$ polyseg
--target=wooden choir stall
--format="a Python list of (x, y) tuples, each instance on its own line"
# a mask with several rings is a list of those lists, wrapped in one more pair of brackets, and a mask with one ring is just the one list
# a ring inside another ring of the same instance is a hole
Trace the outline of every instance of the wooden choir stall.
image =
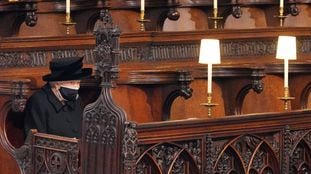
[[(77, 33), (60, 36), (20, 37), (28, 32), (22, 25), (19, 32), (0, 29), (0, 57), (0, 173), (7, 174), (171, 174), (286, 174), (311, 173), (311, 112), (310, 108), (311, 74), (311, 28), (307, 26), (289, 27), (293, 19), (289, 17), (282, 27), (278, 26), (278, 18), (267, 18), (266, 26), (262, 26), (261, 19), (256, 19), (256, 28), (236, 28), (235, 20), (240, 14), (241, 7), (250, 16), (264, 11), (266, 16), (279, 7), (274, 2), (266, 1), (261, 3), (252, 1), (226, 2), (220, 3), (220, 15), (227, 15), (225, 19), (219, 20), (215, 29), (213, 21), (198, 24), (197, 30), (187, 31), (159, 31), (159, 27), (165, 23), (162, 14), (167, 14), (169, 18), (175, 19), (179, 8), (181, 12), (189, 9), (193, 10), (191, 15), (198, 15), (205, 11), (207, 16), (212, 15), (210, 2), (162, 1), (146, 1), (150, 11), (145, 17), (152, 20), (163, 19), (156, 23), (141, 21), (147, 31), (129, 31), (142, 29), (136, 20), (137, 26), (126, 26), (122, 16), (139, 17), (139, 13), (131, 11), (133, 7), (125, 2), (111, 2), (108, 6), (106, 1), (100, 1), (95, 4), (85, 1), (85, 8), (74, 8), (73, 17), (77, 22)], [(84, 66), (93, 68), (92, 77), (82, 80), (79, 94), (83, 100), (84, 108), (81, 139), (58, 136), (31, 130), (28, 135), (24, 135), (24, 110), (27, 99), (43, 85), (42, 76), (48, 73), (48, 64), (54, 57), (84, 56)], [(213, 93), (213, 102), (218, 104), (210, 109), (201, 105), (207, 102), (207, 66), (199, 63), (200, 41), (204, 38), (220, 39), (221, 64), (213, 66), (212, 77)], [(297, 36), (297, 60), (289, 62), (289, 96), (293, 97), (285, 111), (284, 92), (284, 62), (275, 58), (278, 35)], [(53, 2), (34, 1), (0, 2), (0, 6), (9, 11), (20, 5), (17, 11), (25, 13), (23, 19), (29, 22), (37, 22), (32, 17), (50, 15), (48, 6)], [(311, 1), (285, 1), (292, 11), (286, 11), (286, 15), (293, 15), (297, 7), (305, 11), (310, 7)], [(5, 15), (0, 12), (0, 16), (13, 18), (12, 14)], [(86, 8), (95, 6), (96, 12)], [(81, 21), (85, 18), (89, 18), (88, 23)], [(234, 13), (228, 11), (229, 7)], [(135, 0), (134, 6), (138, 5)]]

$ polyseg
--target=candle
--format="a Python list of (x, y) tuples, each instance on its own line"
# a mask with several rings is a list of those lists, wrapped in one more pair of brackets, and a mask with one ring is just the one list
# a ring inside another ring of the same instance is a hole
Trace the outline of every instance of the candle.
[(218, 6), (217, 1), (218, 0), (213, 0), (213, 5), (214, 7), (212, 8), (217, 9), (217, 4)]
[(208, 78), (207, 87), (207, 92), (211, 94), (212, 92), (212, 65), (210, 62), (208, 65), (208, 76), (207, 80)]
[(280, 8), (283, 8), (284, 6), (284, 0), (280, 0)]
[(66, 14), (70, 14), (70, 0), (66, 0)]
[(284, 59), (284, 87), (288, 87), (288, 67), (289, 69), (288, 65), (289, 67), (288, 62), (289, 60), (288, 59)]
[(145, 0), (141, 0), (141, 11), (145, 11)]

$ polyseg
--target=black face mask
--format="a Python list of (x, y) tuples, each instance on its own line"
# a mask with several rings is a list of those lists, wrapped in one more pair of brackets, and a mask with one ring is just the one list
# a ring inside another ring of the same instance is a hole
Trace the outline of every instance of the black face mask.
[(78, 93), (78, 89), (73, 89), (64, 87), (60, 87), (60, 89), (59, 90), (63, 98), (69, 101), (73, 101), (77, 99)]

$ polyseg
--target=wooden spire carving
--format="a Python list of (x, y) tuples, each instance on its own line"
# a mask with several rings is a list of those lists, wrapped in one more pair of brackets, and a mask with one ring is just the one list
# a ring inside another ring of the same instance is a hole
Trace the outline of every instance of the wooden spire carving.
[(119, 45), (120, 30), (117, 26), (113, 25), (111, 16), (108, 12), (108, 10), (102, 10), (100, 13), (100, 20), (95, 24), (94, 32), (96, 39), (96, 45), (95, 50), (96, 56), (95, 73), (96, 77), (101, 79), (101, 91), (100, 95), (96, 101), (86, 106), (83, 116), (82, 138), (81, 141), (82, 144), (81, 149), (81, 169), (83, 174), (103, 174), (122, 173), (123, 166), (122, 145), (125, 127), (126, 116), (124, 111), (114, 103), (111, 93), (111, 89), (114, 79), (116, 79), (118, 74), (118, 59), (120, 50)]

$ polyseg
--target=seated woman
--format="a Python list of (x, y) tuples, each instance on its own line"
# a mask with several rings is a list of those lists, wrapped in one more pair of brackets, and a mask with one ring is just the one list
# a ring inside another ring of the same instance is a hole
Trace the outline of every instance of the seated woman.
[(62, 136), (79, 138), (81, 137), (81, 133), (83, 110), (81, 100), (78, 94), (81, 79), (90, 76), (92, 72), (92, 68), (82, 68), (83, 64), (83, 58), (76, 57), (55, 59), (50, 62), (50, 68), (51, 74), (43, 75), (43, 80), (47, 82), (42, 88), (31, 96), (27, 102), (25, 110), (24, 126), (26, 135), (27, 135), (30, 129), (36, 129), (40, 132)]

